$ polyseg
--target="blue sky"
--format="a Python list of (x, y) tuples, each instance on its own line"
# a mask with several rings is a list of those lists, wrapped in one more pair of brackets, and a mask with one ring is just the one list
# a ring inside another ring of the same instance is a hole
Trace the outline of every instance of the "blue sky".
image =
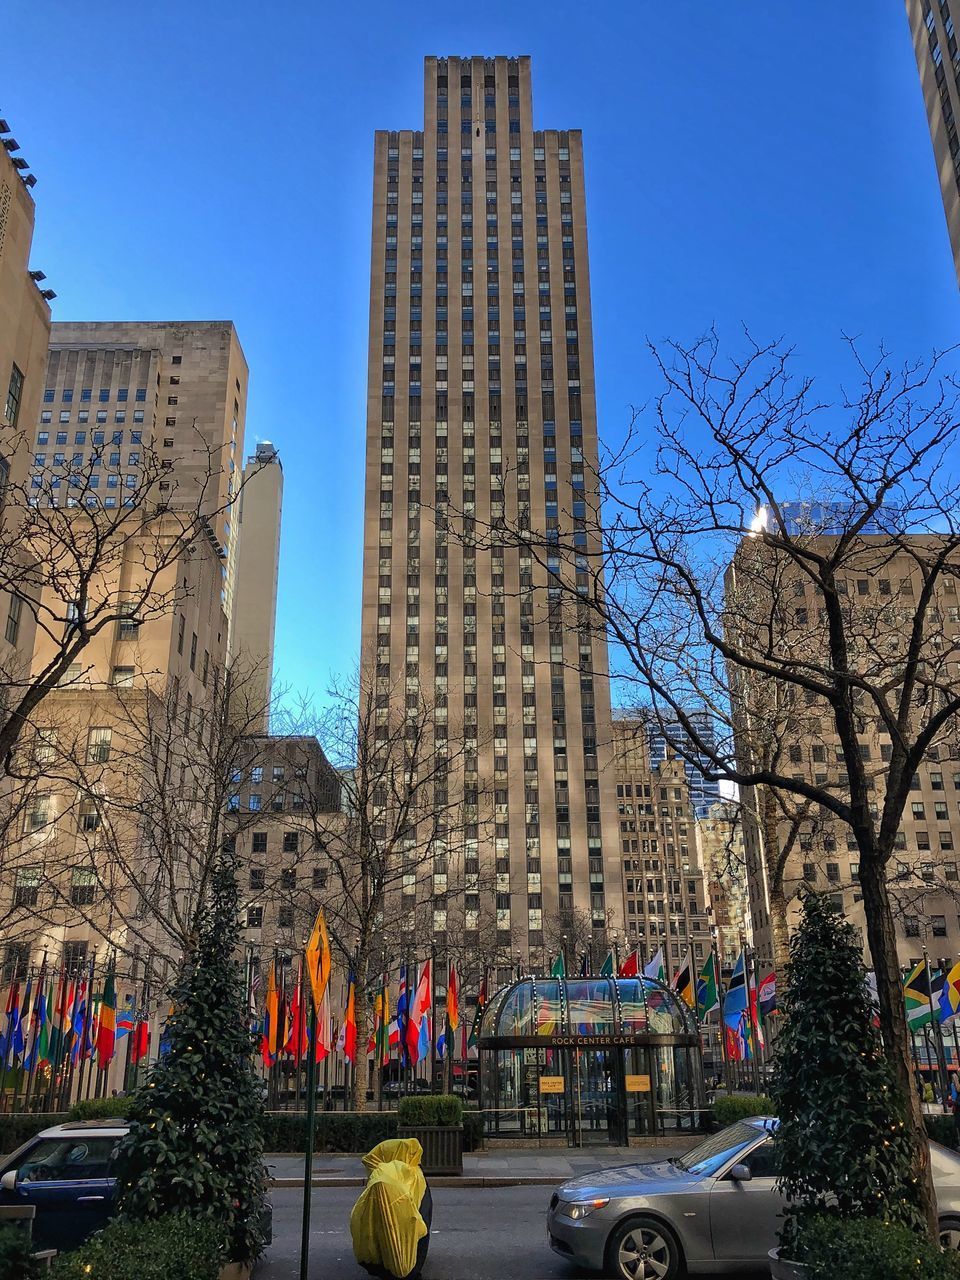
[(375, 128), (416, 128), (422, 117), (422, 59), (425, 54), (531, 54), (537, 128), (583, 128), (601, 433), (613, 438), (654, 387), (642, 347), (645, 337), (693, 339), (712, 323), (733, 341), (742, 322), (759, 337), (786, 335), (829, 395), (842, 361), (841, 331), (913, 356), (952, 342), (960, 331), (960, 306), (907, 22), (900, 0), (808, 0), (792, 5), (746, 0), (641, 0), (588, 7), (565, 0), (404, 6), (201, 0), (134, 5), (113, 0), (8, 0), (0, 64), (1, 108), (38, 177), (34, 263), (50, 277), (56, 319), (234, 319), (251, 368), (247, 439), (273, 439), (285, 463), (285, 498), (277, 656), (280, 681), (322, 694), (332, 673), (352, 670), (358, 650), (372, 144)]

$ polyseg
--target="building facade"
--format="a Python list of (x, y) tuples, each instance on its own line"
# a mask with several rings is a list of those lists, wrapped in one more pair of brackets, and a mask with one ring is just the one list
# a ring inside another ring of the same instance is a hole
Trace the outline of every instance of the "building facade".
[[(953, 719), (936, 736), (912, 781), (912, 788), (897, 835), (887, 877), (902, 965), (917, 962), (925, 946), (933, 959), (960, 953), (960, 882), (957, 875), (960, 844), (960, 726)], [(865, 939), (857, 843), (849, 827), (824, 807), (782, 794), (771, 808), (762, 788), (741, 788), (743, 840), (754, 945), (762, 963), (773, 957), (779, 887), (773, 869), (781, 863), (787, 927), (792, 928), (799, 910), (799, 892), (804, 886), (832, 895)], [(905, 655), (923, 586), (924, 565), (943, 552), (940, 540), (919, 536), (896, 542), (872, 534), (852, 544), (836, 571), (839, 592), (846, 600), (851, 661), (870, 689), (895, 689), (902, 683)], [(768, 681), (751, 685), (742, 680), (734, 684), (733, 718), (738, 760), (743, 769), (763, 751), (775, 751), (772, 768), (849, 799), (849, 783), (832, 713), (822, 700), (813, 696), (784, 697), (783, 682)], [(825, 611), (811, 583), (791, 566), (775, 561), (749, 540), (742, 545), (726, 574), (728, 626), (734, 629), (746, 618), (778, 621), (777, 643), (785, 654), (825, 652)], [(951, 658), (960, 643), (960, 575), (947, 573), (938, 578), (919, 642), (921, 660), (931, 680), (937, 671), (954, 688)], [(875, 817), (880, 811), (892, 749), (889, 729), (872, 708), (869, 696), (859, 698), (858, 740)], [(811, 546), (825, 548), (831, 537), (811, 535)], [(765, 581), (777, 584), (766, 603), (761, 602)], [(926, 703), (918, 696), (918, 715), (926, 715)]]
[[(474, 854), (494, 871), (498, 931), (505, 944), (538, 962), (552, 921), (586, 911), (598, 931), (623, 923), (605, 644), (547, 592), (547, 569), (495, 537), (498, 520), (544, 530), (549, 541), (563, 528), (585, 550), (599, 549), (598, 530), (590, 523), (597, 438), (582, 144), (580, 131), (534, 128), (529, 57), (426, 58), (424, 128), (376, 134), (370, 324), (362, 643), (362, 665), (387, 709), (425, 698), (434, 707), (437, 735), (461, 734), (464, 748), (459, 781), (467, 801), (489, 787), (496, 811), (492, 840), (473, 832)], [(439, 902), (438, 912), (463, 911), (462, 903)]]
[(258, 443), (255, 453), (248, 458), (243, 473), (243, 485), (236, 507), (237, 568), (231, 629), (231, 655), (250, 678), (249, 701), (251, 715), (257, 717), (260, 732), (268, 732), (271, 700), (282, 514), (283, 472), (279, 454), (271, 442)]
[(231, 501), (240, 488), (243, 455), (248, 369), (234, 326), (230, 321), (206, 322), (56, 322), (52, 327), (46, 381), (36, 422), (32, 482), (44, 495), (51, 490), (61, 493), (63, 505), (70, 502), (71, 481), (84, 489), (84, 502), (109, 509), (122, 507), (124, 491), (138, 487), (147, 450), (170, 475), (159, 482), (160, 496), (174, 505), (201, 506), (210, 512), (213, 531), (225, 553), (222, 569), (222, 601), (227, 617), (231, 617), (237, 553)]
[[(703, 770), (709, 767), (708, 757), (696, 751), (679, 722), (661, 725), (656, 719), (651, 719), (647, 726), (651, 763), (655, 765), (663, 762), (672, 754), (670, 744), (687, 742), (689, 748), (702, 763), (704, 769), (700, 769), (691, 761), (684, 762), (694, 810), (698, 818), (704, 816), (712, 806), (720, 800), (719, 781), (705, 777)], [(703, 740), (710, 744), (716, 745), (714, 720), (706, 710), (690, 710), (689, 715), (690, 721)]]
[(712, 924), (721, 966), (724, 971), (732, 970), (745, 940), (752, 941), (752, 933), (749, 920), (749, 896), (747, 890), (743, 829), (739, 806), (735, 802), (720, 801), (710, 806), (704, 816), (697, 816), (696, 835), (700, 862), (707, 880), (707, 891)]
[(906, 6), (929, 125), (955, 267), (960, 281), (960, 135), (957, 128), (960, 115), (960, 49), (955, 24), (959, 0), (906, 0)]
[(638, 947), (646, 962), (662, 947), (667, 974), (672, 977), (690, 946), (700, 966), (711, 947), (712, 935), (704, 872), (698, 856), (693, 800), (684, 762), (671, 754), (655, 764), (651, 759), (647, 726), (641, 720), (617, 719), (614, 723), (618, 807), (627, 946), (630, 951)]

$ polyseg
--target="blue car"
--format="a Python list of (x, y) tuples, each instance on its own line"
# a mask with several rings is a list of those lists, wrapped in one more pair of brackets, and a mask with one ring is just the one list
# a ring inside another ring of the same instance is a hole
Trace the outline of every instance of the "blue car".
[[(112, 1164), (119, 1141), (128, 1132), (128, 1124), (121, 1119), (76, 1122), (47, 1128), (9, 1155), (0, 1157), (0, 1205), (34, 1205), (33, 1240), (35, 1248), (66, 1251), (77, 1247), (107, 1223), (115, 1208), (116, 1185)], [(272, 1210), (269, 1202), (265, 1204), (262, 1225), (265, 1244), (272, 1239)]]

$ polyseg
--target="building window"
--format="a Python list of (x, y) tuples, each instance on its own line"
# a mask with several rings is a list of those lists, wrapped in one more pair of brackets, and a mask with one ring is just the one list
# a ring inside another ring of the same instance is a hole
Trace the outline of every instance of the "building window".
[(322, 890), (326, 888), (327, 882), (327, 870), (324, 868), (314, 868), (312, 875), (312, 884), (314, 889)]
[(135, 674), (135, 668), (131, 666), (115, 666), (113, 669), (113, 675), (112, 682), (114, 686), (121, 687), (128, 687), (133, 685)]
[(112, 741), (112, 729), (105, 727), (93, 727), (88, 732), (87, 755), (87, 763), (103, 764), (109, 761)]
[(268, 834), (265, 832), (254, 832), (252, 835), (252, 851), (255, 853), (267, 853)]
[(2, 971), (2, 980), (7, 983), (24, 980), (27, 976), (30, 954), (29, 942), (15, 942), (7, 944), (5, 950)]
[(944, 916), (934, 915), (931, 918), (931, 930), (934, 937), (944, 937), (947, 935), (946, 920)]
[(12, 594), (10, 600), (8, 614), (5, 627), (5, 639), (12, 645), (16, 645), (18, 640), (23, 602), (23, 598), (17, 594)]
[(259, 812), (261, 808), (261, 796), (257, 793), (250, 793), (248, 799), (248, 810), (251, 812)]
[(21, 868), (16, 872), (14, 891), (14, 906), (23, 907), (33, 907), (37, 905), (41, 880), (41, 873), (39, 868)]
[(96, 885), (96, 874), (92, 869), (76, 868), (72, 871), (71, 896), (71, 902), (75, 905), (90, 905), (95, 901)]
[(64, 943), (63, 954), (63, 968), (68, 973), (75, 974), (85, 968), (87, 961), (88, 943), (84, 941), (69, 941)]
[(262, 868), (251, 868), (249, 875), (249, 886), (251, 890), (257, 891), (265, 889), (265, 870)]
[(295, 831), (288, 831), (283, 833), (283, 852), (298, 852), (299, 846), (299, 833)]
[(261, 928), (263, 921), (263, 906), (251, 906), (247, 908), (246, 919), (246, 928)]
[(118, 624), (118, 639), (137, 639), (139, 632), (140, 622), (134, 616), (136, 607), (133, 602), (122, 602), (120, 606), (121, 617)]
[(80, 830), (86, 832), (95, 831), (100, 826), (100, 815), (95, 801), (88, 797), (81, 800), (79, 806), (79, 822)]
[(11, 426), (16, 426), (19, 414), (24, 381), (24, 376), (21, 370), (14, 364), (11, 370), (10, 380), (8, 386), (5, 410), (6, 422)]

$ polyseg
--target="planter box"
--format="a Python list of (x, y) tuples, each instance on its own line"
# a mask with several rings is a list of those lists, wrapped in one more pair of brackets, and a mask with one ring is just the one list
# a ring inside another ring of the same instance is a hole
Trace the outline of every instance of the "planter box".
[(809, 1275), (809, 1269), (805, 1264), (780, 1258), (778, 1249), (769, 1250), (771, 1280), (806, 1280)]
[(218, 1280), (250, 1280), (252, 1273), (252, 1265), (248, 1263), (234, 1263), (225, 1263), (219, 1270)]
[(421, 1167), (425, 1175), (461, 1175), (463, 1171), (463, 1130), (461, 1126), (399, 1126), (398, 1136), (402, 1138), (416, 1138), (421, 1144), (423, 1151)]

